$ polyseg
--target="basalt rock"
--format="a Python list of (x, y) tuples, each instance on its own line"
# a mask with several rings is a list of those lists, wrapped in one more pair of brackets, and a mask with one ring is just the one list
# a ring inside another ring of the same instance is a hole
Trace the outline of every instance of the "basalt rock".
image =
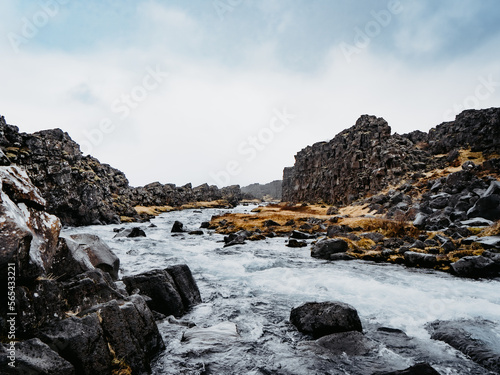
[(244, 197), (250, 199), (271, 200), (281, 200), (282, 196), (282, 180), (276, 180), (266, 184), (260, 184), (256, 183), (241, 188), (241, 192), (246, 196)]
[[(448, 165), (457, 159), (459, 149), (471, 148), (475, 152), (480, 151), (489, 154), (500, 153), (500, 107), (481, 110), (467, 110), (458, 115), (454, 121), (441, 124), (427, 133), (417, 131), (406, 135), (391, 134), (391, 130), (385, 119), (364, 115), (359, 118), (354, 126), (341, 132), (328, 142), (320, 142), (305, 148), (295, 155), (295, 163), (293, 167), (285, 168), (283, 172), (283, 201), (300, 202), (321, 202), (344, 205), (363, 197), (376, 194), (390, 185), (396, 185), (404, 178), (419, 178), (425, 171)], [(459, 182), (449, 179), (446, 193), (455, 194), (453, 190), (462, 188)], [(499, 162), (494, 160), (486, 162), (483, 168), (498, 171)], [(449, 203), (444, 197), (433, 202), (434, 208), (449, 206)], [(471, 173), (478, 168), (474, 165), (467, 163), (463, 165), (464, 173)], [(439, 154), (449, 154), (448, 157), (434, 157)], [(383, 205), (384, 201), (372, 204)]]
[(290, 316), (290, 322), (295, 325), (300, 332), (310, 335), (317, 339), (321, 337), (336, 333), (355, 331), (362, 332), (362, 326), (356, 309), (346, 303), (338, 302), (325, 302), (321, 303), (311, 302), (302, 305), (296, 308), (292, 309)]

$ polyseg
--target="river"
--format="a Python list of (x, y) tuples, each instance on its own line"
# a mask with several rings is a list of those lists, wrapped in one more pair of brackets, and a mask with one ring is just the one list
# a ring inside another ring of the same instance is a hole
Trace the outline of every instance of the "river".
[[(425, 325), (435, 320), (484, 319), (500, 324), (500, 281), (461, 279), (445, 273), (429, 270), (410, 269), (402, 266), (361, 261), (347, 261), (329, 262), (311, 258), (309, 248), (287, 248), (285, 238), (275, 238), (224, 248), (223, 236), (206, 230), (203, 236), (183, 234), (173, 236), (170, 232), (173, 222), (179, 220), (190, 229), (198, 229), (202, 221), (209, 221), (212, 215), (230, 211), (217, 209), (177, 211), (163, 214), (150, 221), (157, 227), (150, 227), (150, 223), (67, 228), (63, 231), (68, 234), (87, 232), (97, 234), (110, 245), (121, 260), (121, 275), (130, 275), (185, 262), (190, 267), (201, 292), (203, 303), (193, 308), (181, 321), (194, 323), (198, 328), (215, 327), (190, 339), (182, 338), (189, 329), (186, 325), (163, 321), (158, 324), (168, 349), (153, 363), (153, 374), (371, 374), (377, 371), (403, 369), (417, 362), (427, 361), (442, 374), (452, 375), (488, 373), (445, 344), (431, 340)], [(378, 338), (377, 327), (388, 327), (402, 330), (412, 338), (407, 347), (396, 349), (381, 342), (371, 355), (361, 357), (331, 356), (312, 351), (305, 338), (288, 321), (291, 308), (310, 301), (343, 301), (357, 308), (366, 334)], [(139, 226), (146, 232), (147, 238), (114, 238), (113, 228)], [(254, 206), (238, 206), (232, 212), (249, 212)]]

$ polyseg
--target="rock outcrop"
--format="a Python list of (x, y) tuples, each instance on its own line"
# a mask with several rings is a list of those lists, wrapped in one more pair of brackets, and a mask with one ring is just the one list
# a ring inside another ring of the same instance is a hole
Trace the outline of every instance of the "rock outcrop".
[[(418, 131), (405, 135), (391, 134), (391, 129), (384, 119), (366, 115), (361, 116), (353, 127), (343, 131), (328, 142), (320, 142), (306, 148), (296, 154), (294, 167), (285, 168), (283, 174), (283, 201), (298, 202), (323, 202), (340, 205), (346, 205), (360, 198), (375, 194), (389, 186), (395, 186), (405, 178), (419, 179), (419, 173), (446, 166), (455, 161), (459, 149), (469, 148), (473, 151), (481, 151), (488, 155), (500, 152), (500, 107), (483, 110), (467, 110), (458, 115), (455, 121), (441, 124), (427, 133)], [(492, 163), (492, 169), (498, 170), (498, 164)], [(439, 154), (450, 154), (447, 156), (435, 157)]]
[(123, 216), (136, 221), (141, 220), (133, 206), (178, 206), (192, 202), (220, 200), (224, 199), (231, 205), (237, 205), (242, 198), (240, 187), (237, 185), (221, 188), (204, 184), (194, 188), (189, 184), (179, 187), (172, 184), (163, 185), (157, 182), (141, 187), (131, 187), (124, 173), (106, 164), (100, 163), (95, 157), (83, 155), (78, 144), (72, 140), (68, 134), (59, 129), (41, 131), (31, 134), (19, 132), (19, 128), (6, 123), (4, 117), (0, 116), (0, 165), (14, 164), (25, 168), (30, 179), (39, 190), (46, 203), (46, 211), (58, 217), (64, 225), (75, 226), (97, 224), (119, 223)]
[(282, 180), (276, 180), (266, 184), (260, 184), (256, 183), (241, 188), (241, 192), (246, 196), (244, 197), (250, 199), (271, 200), (280, 201), (282, 198)]

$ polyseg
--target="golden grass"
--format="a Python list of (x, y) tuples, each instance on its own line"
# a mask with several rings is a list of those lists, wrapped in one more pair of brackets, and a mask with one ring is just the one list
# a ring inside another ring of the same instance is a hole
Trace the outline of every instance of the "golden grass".
[(496, 223), (491, 226), (484, 229), (477, 235), (481, 236), (495, 236), (500, 235), (500, 221), (499, 219)]
[(174, 207), (170, 206), (147, 206), (149, 207), (141, 206), (135, 206), (134, 208), (136, 212), (140, 215), (142, 214), (146, 214), (156, 216), (160, 214), (165, 212), (169, 212), (175, 210)]

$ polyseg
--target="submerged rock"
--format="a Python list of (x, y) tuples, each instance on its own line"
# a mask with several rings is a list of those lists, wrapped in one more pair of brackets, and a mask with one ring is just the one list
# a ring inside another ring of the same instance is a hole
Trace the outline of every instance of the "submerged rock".
[(295, 239), (290, 239), (288, 242), (287, 247), (296, 248), (306, 247), (307, 245), (308, 244), (304, 241), (299, 241)]
[(171, 232), (174, 233), (182, 233), (186, 231), (184, 228), (184, 224), (179, 221), (175, 221), (172, 227)]
[(290, 316), (291, 323), (295, 325), (300, 332), (310, 335), (315, 338), (318, 338), (335, 333), (354, 331), (362, 332), (362, 326), (357, 312), (355, 308), (345, 303), (339, 302), (322, 302), (324, 303), (308, 302), (296, 308), (292, 309)]
[(462, 321), (435, 321), (428, 326), (432, 339), (443, 341), (468, 356), (477, 363), (494, 372), (500, 373), (500, 327), (494, 323), (487, 321), (460, 320)]
[(433, 367), (426, 363), (420, 363), (415, 365), (414, 365), (404, 370), (395, 371), (391, 372), (377, 372), (372, 375), (440, 375), (440, 373), (436, 371)]

